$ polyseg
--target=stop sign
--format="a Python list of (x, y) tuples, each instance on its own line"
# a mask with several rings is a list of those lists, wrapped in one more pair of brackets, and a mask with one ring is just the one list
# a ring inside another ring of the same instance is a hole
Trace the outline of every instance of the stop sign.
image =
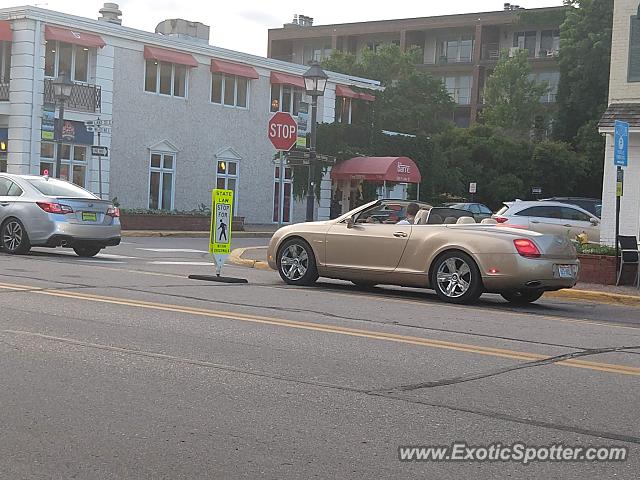
[(289, 113), (281, 112), (277, 112), (270, 120), (268, 126), (268, 137), (277, 150), (289, 151), (296, 143), (297, 139), (297, 124), (294, 118)]

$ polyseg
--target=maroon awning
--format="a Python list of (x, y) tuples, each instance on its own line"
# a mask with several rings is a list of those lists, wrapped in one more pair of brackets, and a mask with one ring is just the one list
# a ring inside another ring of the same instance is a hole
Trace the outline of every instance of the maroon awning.
[(0, 41), (12, 41), (12, 35), (11, 24), (9, 21), (5, 20), (0, 20)]
[(304, 89), (305, 85), (302, 76), (293, 75), (279, 72), (271, 72), (270, 80), (271, 84), (282, 84), (289, 85), (297, 87)]
[(144, 45), (144, 58), (165, 62), (188, 66), (189, 67), (197, 67), (198, 63), (192, 55), (185, 53)]
[(211, 72), (216, 72), (239, 76), (244, 77), (251, 79), (258, 79), (259, 77), (258, 73), (254, 68), (250, 66), (216, 59), (211, 59)]
[(421, 183), (421, 175), (415, 162), (407, 157), (355, 157), (337, 164), (331, 171), (331, 180), (342, 180), (359, 179), (373, 181), (385, 181), (415, 183)]
[(353, 90), (348, 86), (342, 85), (336, 85), (336, 96), (347, 98), (360, 99), (366, 101), (375, 101), (375, 96), (369, 94), (357, 92)]
[(48, 40), (65, 42), (92, 48), (101, 48), (106, 45), (105, 41), (99, 35), (65, 28), (48, 25), (45, 25), (45, 39)]

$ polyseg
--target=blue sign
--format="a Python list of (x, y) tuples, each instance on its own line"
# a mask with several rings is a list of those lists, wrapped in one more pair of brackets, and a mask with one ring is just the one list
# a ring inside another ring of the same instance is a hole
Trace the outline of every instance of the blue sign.
[(614, 164), (617, 166), (628, 166), (628, 154), (629, 132), (629, 124), (626, 122), (615, 120), (614, 149)]

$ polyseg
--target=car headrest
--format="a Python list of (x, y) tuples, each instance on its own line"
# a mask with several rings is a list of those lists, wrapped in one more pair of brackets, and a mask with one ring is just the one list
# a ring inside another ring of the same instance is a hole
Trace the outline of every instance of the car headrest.
[(429, 214), (429, 210), (424, 209), (420, 209), (422, 210), (419, 210), (415, 217), (414, 222), (414, 224), (418, 225), (422, 225), (426, 224), (427, 218)]
[(486, 219), (482, 219), (480, 223), (483, 224), (497, 224), (498, 222), (493, 218), (484, 218)]
[(444, 224), (454, 224), (457, 222), (457, 218), (452, 216), (448, 216), (450, 217), (446, 217), (444, 221)]
[(457, 219), (456, 224), (474, 224), (476, 223), (474, 218), (469, 216), (464, 216)]
[(436, 213), (431, 213), (428, 218), (427, 223), (430, 224), (443, 224), (443, 220), (442, 216)]

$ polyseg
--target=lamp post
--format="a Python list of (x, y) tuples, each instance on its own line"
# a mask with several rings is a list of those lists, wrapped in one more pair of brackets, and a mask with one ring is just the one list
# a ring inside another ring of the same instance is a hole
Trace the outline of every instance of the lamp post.
[(309, 152), (309, 181), (307, 197), (307, 204), (306, 221), (313, 221), (314, 213), (314, 189), (312, 179), (313, 168), (316, 158), (317, 104), (317, 97), (324, 95), (328, 76), (322, 69), (318, 62), (312, 61), (309, 68), (303, 75), (306, 93), (312, 98), (311, 111), (311, 128)]
[(66, 101), (70, 98), (72, 89), (74, 84), (67, 76), (66, 72), (62, 72), (59, 76), (54, 79), (52, 83), (55, 102), (59, 105), (59, 120), (56, 135), (57, 139), (56, 160), (56, 166), (55, 177), (60, 179), (61, 173), (62, 138), (64, 118), (64, 106)]

